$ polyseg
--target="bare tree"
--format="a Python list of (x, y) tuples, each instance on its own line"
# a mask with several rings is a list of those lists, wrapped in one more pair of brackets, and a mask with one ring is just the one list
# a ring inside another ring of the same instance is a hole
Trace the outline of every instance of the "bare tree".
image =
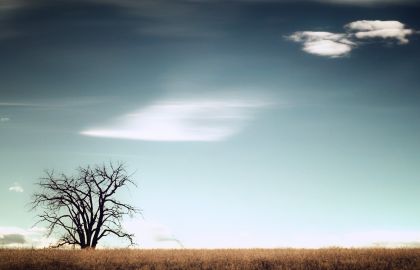
[(83, 249), (88, 248), (95, 248), (100, 240), (109, 235), (127, 239), (132, 246), (134, 242), (134, 235), (124, 231), (121, 222), (124, 216), (132, 216), (140, 210), (117, 199), (116, 195), (122, 188), (130, 184), (135, 186), (122, 163), (114, 164), (110, 163), (109, 165), (78, 167), (76, 176), (68, 176), (64, 174), (57, 175), (52, 171), (46, 171), (46, 176), (42, 178), (38, 184), (40, 190), (33, 195), (32, 205), (34, 210), (40, 210), (38, 223), (47, 223), (49, 236), (54, 232), (59, 233), (60, 237), (55, 247), (66, 245), (76, 245)]

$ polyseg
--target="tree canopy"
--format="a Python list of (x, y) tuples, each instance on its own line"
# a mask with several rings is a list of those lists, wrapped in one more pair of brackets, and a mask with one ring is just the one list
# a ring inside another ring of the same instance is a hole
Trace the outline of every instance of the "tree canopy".
[(57, 175), (52, 171), (46, 171), (45, 176), (41, 178), (38, 184), (39, 189), (33, 196), (32, 203), (33, 209), (39, 211), (37, 215), (39, 219), (37, 223), (46, 223), (49, 237), (54, 232), (59, 234), (59, 238), (55, 247), (70, 245), (76, 245), (83, 249), (88, 248), (95, 248), (104, 237), (111, 235), (128, 240), (130, 244), (134, 245), (134, 235), (124, 230), (121, 223), (123, 218), (141, 212), (136, 207), (121, 201), (117, 197), (121, 189), (130, 185), (136, 186), (127, 172), (124, 164), (120, 163), (116, 164), (111, 163), (102, 165), (79, 167), (75, 176), (68, 176), (62, 173)]

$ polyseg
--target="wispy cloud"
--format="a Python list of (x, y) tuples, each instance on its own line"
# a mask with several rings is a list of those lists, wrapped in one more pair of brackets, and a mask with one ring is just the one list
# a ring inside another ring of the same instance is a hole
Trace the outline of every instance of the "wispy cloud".
[(61, 108), (91, 106), (93, 105), (105, 103), (116, 99), (116, 97), (107, 97), (89, 96), (84, 97), (77, 97), (55, 98), (48, 98), (40, 100), (35, 100), (31, 102), (10, 101), (4, 102), (0, 102), (0, 107), (18, 107), (39, 108), (45, 108), (43, 109), (52, 108)]
[(44, 105), (38, 104), (28, 103), (14, 102), (0, 102), (0, 107), (41, 107)]
[(8, 117), (0, 117), (0, 122), (6, 122), (10, 121), (10, 118)]
[(97, 127), (90, 128), (81, 132), (82, 135), (100, 137), (154, 141), (218, 141), (226, 139), (236, 134), (242, 130), (247, 122), (252, 119), (257, 109), (266, 105), (264, 102), (252, 100), (230, 100), (212, 98), (214, 99), (180, 100), (165, 100), (157, 102), (151, 105), (120, 117), (106, 125)]
[(149, 222), (144, 224), (147, 228), (154, 241), (159, 242), (163, 242), (176, 243), (180, 247), (184, 247), (182, 243), (179, 239), (175, 237), (171, 230), (166, 226), (163, 225), (159, 223), (155, 223)]
[(365, 20), (360, 20), (349, 23), (344, 26), (346, 32), (342, 33), (336, 33), (316, 31), (298, 31), (285, 38), (295, 42), (302, 43), (302, 50), (308, 53), (323, 56), (334, 58), (345, 56), (349, 54), (352, 50), (360, 45), (359, 39), (380, 39), (397, 40), (399, 44), (407, 44), (409, 41), (407, 37), (415, 33), (413, 29), (406, 28), (404, 24), (398, 21)]
[(17, 183), (15, 183), (11, 186), (10, 186), (8, 190), (14, 192), (20, 193), (24, 192), (24, 191), (23, 187), (19, 184)]

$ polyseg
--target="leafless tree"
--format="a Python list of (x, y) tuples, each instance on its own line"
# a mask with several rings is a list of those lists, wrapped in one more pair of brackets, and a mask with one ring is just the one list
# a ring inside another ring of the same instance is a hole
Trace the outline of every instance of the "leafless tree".
[(33, 195), (32, 204), (34, 210), (40, 210), (38, 223), (47, 223), (49, 236), (54, 232), (59, 234), (59, 240), (55, 247), (67, 245), (79, 246), (83, 249), (88, 248), (95, 248), (100, 240), (109, 235), (127, 239), (131, 245), (134, 244), (134, 235), (124, 231), (121, 222), (124, 216), (132, 216), (140, 211), (134, 207), (118, 200), (116, 196), (121, 189), (128, 185), (135, 185), (126, 171), (124, 164), (120, 163), (116, 164), (109, 163), (108, 165), (79, 167), (76, 176), (68, 176), (64, 174), (57, 175), (52, 171), (46, 171), (46, 176), (42, 178), (38, 184), (40, 190)]

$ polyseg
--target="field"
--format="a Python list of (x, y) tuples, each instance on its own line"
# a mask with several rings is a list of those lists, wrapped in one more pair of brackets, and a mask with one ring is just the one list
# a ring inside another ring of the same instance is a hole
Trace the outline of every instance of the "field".
[(150, 269), (262, 269), (303, 269), (307, 270), (316, 269), (338, 269), (342, 270), (363, 269), (375, 270), (380, 269), (420, 269), (420, 249), (347, 249), (331, 248), (329, 249), (228, 249), (206, 250), (137, 250), (127, 249), (105, 250), (53, 250), (49, 249), (37, 250), (0, 249), (0, 270), (10, 270), (21, 269), (29, 270), (33, 269), (52, 270), (66, 269), (97, 270), (125, 269), (129, 270)]

